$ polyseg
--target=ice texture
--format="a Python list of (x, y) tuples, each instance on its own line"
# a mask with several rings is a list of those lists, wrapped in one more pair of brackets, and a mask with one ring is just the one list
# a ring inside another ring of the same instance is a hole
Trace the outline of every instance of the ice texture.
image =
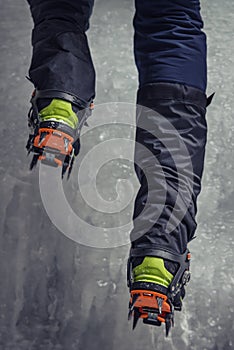
[[(207, 119), (209, 130), (202, 192), (199, 198), (197, 238), (189, 245), (192, 255), (192, 278), (188, 287), (183, 312), (176, 314), (175, 327), (167, 340), (164, 336), (164, 329), (144, 326), (140, 322), (134, 333), (127, 321), (128, 293), (126, 285), (126, 265), (129, 245), (113, 249), (96, 249), (80, 245), (70, 240), (57, 230), (46, 214), (40, 196), (38, 176), (38, 168), (32, 175), (28, 170), (28, 161), (24, 149), (27, 137), (27, 122), (26, 118), (32, 86), (25, 79), (31, 56), (30, 35), (32, 23), (26, 1), (1, 0), (0, 63), (1, 112), (0, 125), (0, 164), (1, 186), (0, 217), (0, 350), (7, 350), (143, 350), (224, 350), (233, 349), (234, 335), (234, 279), (233, 275), (234, 223), (234, 137), (233, 99), (234, 83), (234, 48), (233, 44), (234, 16), (232, 0), (203, 0), (201, 4), (208, 41), (208, 72), (209, 76), (208, 93), (216, 92), (214, 100), (208, 110)], [(132, 34), (133, 1), (124, 0), (96, 0), (89, 36), (89, 40), (97, 73), (97, 93), (96, 104), (115, 102), (134, 103), (137, 84), (137, 75), (132, 52)], [(88, 206), (79, 195), (75, 178), (64, 184), (65, 191), (74, 210), (93, 225), (102, 225), (105, 229), (130, 222), (133, 205), (133, 199), (126, 210), (116, 215), (102, 215)], [(132, 163), (123, 159), (120, 152), (118, 159), (102, 168), (97, 177), (97, 185), (100, 196), (107, 201), (115, 200), (118, 194), (128, 196), (123, 184), (116, 188), (116, 182), (127, 180), (133, 171)], [(112, 128), (108, 125), (87, 133), (87, 139), (83, 139), (83, 153), (97, 143), (113, 137), (132, 137), (133, 130), (122, 128), (118, 125)], [(92, 169), (91, 163), (87, 173), (87, 192)], [(136, 192), (138, 181), (133, 181)]]

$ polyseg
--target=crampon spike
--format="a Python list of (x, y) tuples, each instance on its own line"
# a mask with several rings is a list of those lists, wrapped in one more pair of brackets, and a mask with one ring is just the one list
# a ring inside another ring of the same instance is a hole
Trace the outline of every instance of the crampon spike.
[(39, 158), (39, 154), (34, 154), (34, 155), (30, 164), (30, 170), (32, 170), (37, 164)]
[(128, 316), (128, 321), (130, 321), (132, 317), (133, 311), (134, 310), (129, 309)]
[(68, 166), (69, 165), (64, 163), (62, 167), (62, 171), (61, 175), (62, 179), (63, 179), (68, 167)]
[(163, 299), (159, 297), (156, 297), (157, 302), (158, 304), (159, 314), (163, 313), (162, 312), (162, 309)]
[(67, 180), (69, 180), (72, 170), (74, 161), (74, 158), (75, 160), (74, 156), (73, 156), (70, 163), (69, 170), (68, 168)]
[(132, 300), (129, 304), (129, 308), (128, 319), (129, 321), (132, 317), (133, 311), (134, 310), (134, 306), (138, 298), (138, 295), (136, 294), (134, 294), (132, 298)]
[(66, 172), (68, 167), (69, 167), (70, 158), (69, 155), (67, 155), (64, 160), (62, 167), (62, 178), (63, 178)]
[(133, 309), (136, 302), (139, 296), (138, 294), (134, 294), (132, 298), (131, 309)]
[(132, 329), (134, 330), (136, 327), (138, 321), (141, 316), (141, 314), (137, 308), (134, 308), (133, 321), (133, 325)]
[(169, 333), (170, 330), (173, 325), (173, 322), (171, 318), (170, 317), (166, 319), (165, 322), (166, 333), (166, 337), (168, 337)]

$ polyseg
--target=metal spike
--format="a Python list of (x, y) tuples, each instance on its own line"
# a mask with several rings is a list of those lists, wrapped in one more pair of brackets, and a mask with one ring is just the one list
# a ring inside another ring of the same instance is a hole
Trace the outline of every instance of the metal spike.
[(64, 147), (66, 152), (68, 152), (69, 140), (66, 138), (64, 138)]
[(69, 164), (64, 161), (62, 168), (62, 179), (63, 179), (66, 172)]
[(139, 296), (138, 294), (134, 294), (132, 298), (132, 303), (129, 302), (129, 308), (128, 319), (129, 321), (132, 317), (133, 312), (134, 308), (134, 304), (135, 305), (137, 300)]
[(30, 170), (32, 170), (37, 164), (39, 156), (38, 154), (35, 154), (32, 159), (30, 166)]
[(166, 337), (167, 337), (172, 326), (173, 328), (174, 326), (174, 316), (171, 312), (171, 314), (168, 314), (165, 320), (166, 332)]
[(38, 145), (39, 147), (46, 138), (47, 133), (46, 132), (42, 132), (40, 135), (40, 137)]
[(33, 134), (32, 136), (30, 133), (26, 146), (26, 150), (27, 148), (28, 154), (32, 151), (32, 150), (34, 139), (35, 138)]
[(135, 305), (137, 300), (138, 300), (139, 294), (134, 294), (132, 297), (132, 301), (131, 308), (133, 311), (134, 305)]
[(163, 313), (162, 312), (163, 299), (159, 297), (156, 297), (156, 299), (158, 304), (159, 314)]
[(62, 168), (62, 174), (61, 175), (62, 179), (63, 179), (66, 172), (68, 166), (67, 165), (63, 165)]
[(66, 172), (69, 166), (70, 160), (70, 156), (68, 155), (66, 155), (62, 166), (62, 179), (63, 179)]
[(134, 308), (134, 312), (133, 323), (133, 329), (132, 327), (133, 331), (136, 327), (136, 326), (141, 314), (140, 313), (138, 309), (136, 308)]
[(129, 309), (128, 317), (128, 321), (130, 321), (132, 317), (133, 311), (132, 309)]
[(171, 326), (171, 320), (170, 319), (166, 319), (165, 321), (166, 333), (166, 337), (168, 337)]
[(73, 166), (74, 161), (75, 157), (72, 157), (71, 162), (69, 167), (67, 176), (67, 180), (69, 180)]

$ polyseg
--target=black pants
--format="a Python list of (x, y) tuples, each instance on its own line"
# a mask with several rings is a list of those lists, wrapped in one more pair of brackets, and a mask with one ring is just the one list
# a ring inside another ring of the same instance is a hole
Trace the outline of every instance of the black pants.
[[(202, 29), (199, 0), (159, 0), (154, 2), (150, 0), (136, 0), (134, 47), (135, 59), (139, 74), (139, 87), (137, 103), (150, 109), (138, 107), (135, 157), (136, 163), (136, 170), (141, 186), (136, 198), (134, 213), (134, 226), (131, 236), (133, 246), (158, 247), (177, 253), (183, 253), (194, 234), (196, 226), (195, 220), (197, 195), (200, 191), (200, 184), (203, 168), (206, 134), (205, 114), (206, 110), (206, 39)], [(89, 26), (89, 20), (93, 6), (93, 0), (28, 0), (35, 25), (32, 36), (33, 56), (29, 74), (36, 88), (40, 90), (50, 89), (66, 91), (75, 95), (87, 102), (95, 97), (95, 73), (85, 33)], [(144, 151), (139, 145), (145, 146)]]

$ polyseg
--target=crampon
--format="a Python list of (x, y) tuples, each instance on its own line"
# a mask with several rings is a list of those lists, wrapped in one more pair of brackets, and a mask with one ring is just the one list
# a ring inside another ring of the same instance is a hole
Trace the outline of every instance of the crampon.
[[(74, 96), (63, 92), (50, 90), (38, 91), (34, 90), (31, 100), (32, 106), (28, 115), (28, 125), (31, 131), (29, 137), (26, 147), (28, 154), (33, 153), (33, 157), (30, 166), (31, 171), (37, 164), (39, 160), (41, 163), (55, 167), (62, 166), (62, 178), (68, 170), (68, 178), (70, 176), (75, 158), (78, 154), (80, 150), (80, 141), (79, 141), (81, 129), (83, 125), (87, 125), (87, 119), (91, 114), (93, 107), (93, 103), (90, 103), (88, 106)], [(55, 121), (40, 121), (37, 105), (37, 99), (56, 98), (70, 102), (79, 107), (78, 117), (79, 121), (78, 127), (74, 129), (63, 123)]]
[[(132, 247), (128, 264), (128, 285), (130, 292), (130, 297), (128, 319), (129, 320), (133, 319), (133, 331), (135, 328), (139, 319), (142, 319), (144, 324), (159, 326), (165, 323), (166, 338), (168, 335), (170, 330), (174, 325), (174, 310), (181, 311), (182, 307), (182, 298), (185, 296), (184, 287), (190, 280), (189, 264), (191, 257), (189, 251), (180, 256), (169, 253), (164, 251), (152, 249), (151, 251)], [(160, 257), (164, 259), (170, 260), (178, 263), (179, 267), (169, 287), (165, 288), (152, 283), (142, 282), (134, 282), (132, 275), (132, 261), (134, 257), (139, 257), (148, 256)]]
[(145, 290), (132, 290), (131, 294), (129, 306), (129, 313), (128, 317), (129, 321), (133, 316), (133, 328), (134, 330), (140, 317), (142, 320), (143, 318), (143, 323), (156, 326), (160, 326), (163, 323), (165, 323), (166, 329), (166, 335), (167, 337), (170, 329), (174, 324), (174, 316), (173, 307), (166, 296), (162, 294), (153, 291)]
[(49, 165), (55, 167), (62, 166), (62, 178), (68, 168), (68, 178), (71, 172), (75, 156), (79, 151), (79, 143), (78, 141), (76, 147), (74, 147), (74, 135), (68, 133), (61, 130), (61, 125), (57, 125), (60, 123), (52, 122), (46, 122), (44, 123), (40, 123), (37, 131), (33, 134), (29, 136), (29, 139), (26, 147), (29, 155), (32, 151), (34, 154), (30, 166), (31, 171), (37, 164), (39, 160), (44, 164)]

